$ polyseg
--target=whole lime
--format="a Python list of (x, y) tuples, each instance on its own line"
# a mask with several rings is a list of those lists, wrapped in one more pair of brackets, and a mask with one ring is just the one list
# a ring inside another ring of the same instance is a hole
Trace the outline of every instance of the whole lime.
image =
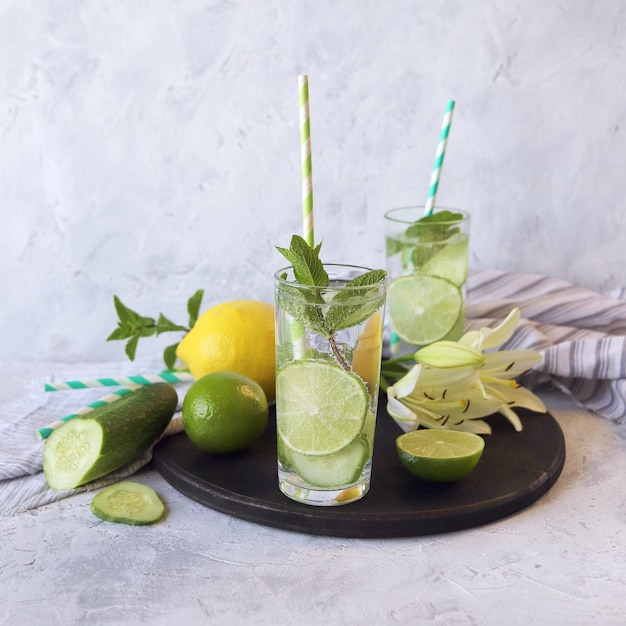
[(262, 435), (267, 425), (268, 417), (268, 405), (267, 398), (261, 386), (251, 379), (235, 372), (221, 371), (208, 374), (197, 380), (191, 385), (184, 397), (182, 408), (182, 421), (185, 432), (191, 441), (202, 450), (214, 453), (229, 453), (245, 449)]
[(471, 472), (481, 459), (485, 445), (484, 439), (476, 434), (468, 432), (442, 429), (421, 429), (404, 433), (396, 438), (396, 449), (401, 462), (413, 475), (424, 480), (439, 482), (451, 482), (459, 480)]

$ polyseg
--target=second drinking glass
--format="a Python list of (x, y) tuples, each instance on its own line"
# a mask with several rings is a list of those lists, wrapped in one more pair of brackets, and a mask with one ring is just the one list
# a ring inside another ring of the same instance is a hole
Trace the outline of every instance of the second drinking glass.
[(427, 218), (423, 207), (412, 206), (393, 209), (385, 213), (386, 258), (388, 277), (386, 338), (389, 354), (385, 356), (397, 357), (413, 352), (418, 348), (440, 340), (457, 340), (463, 335), (465, 318), (464, 309), (465, 284), (468, 271), (469, 238), (470, 216), (466, 211), (437, 207)]

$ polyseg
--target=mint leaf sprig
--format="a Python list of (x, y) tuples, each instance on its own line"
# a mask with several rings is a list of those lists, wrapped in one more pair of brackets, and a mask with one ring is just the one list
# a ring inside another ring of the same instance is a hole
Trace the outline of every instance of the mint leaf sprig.
[[(190, 331), (197, 321), (203, 296), (205, 290), (199, 290), (187, 301), (187, 308), (189, 319), (187, 326), (177, 324), (173, 322), (160, 312), (157, 319), (141, 315), (123, 304), (118, 296), (114, 294), (114, 303), (118, 318), (117, 328), (109, 336), (106, 341), (121, 340), (128, 340), (125, 347), (126, 354), (130, 360), (134, 360), (139, 340), (143, 337), (158, 336), (167, 332), (181, 332), (186, 333)], [(165, 348), (163, 355), (164, 362), (168, 370), (174, 369), (176, 361), (176, 350), (180, 341)]]
[[(336, 360), (345, 370), (350, 371), (350, 367), (336, 344), (335, 335), (339, 330), (352, 327), (368, 319), (381, 305), (384, 297), (377, 297), (378, 284), (386, 277), (386, 270), (371, 270), (347, 282), (343, 287), (361, 289), (347, 289), (337, 292), (330, 303), (324, 299), (324, 289), (330, 286), (329, 277), (320, 258), (321, 243), (312, 248), (301, 236), (293, 235), (288, 249), (276, 246), (279, 252), (291, 263), (296, 284), (317, 288), (306, 290), (285, 288), (286, 297), (280, 303), (295, 319), (305, 327), (327, 339)], [(372, 297), (367, 297), (370, 292)]]
[(463, 219), (463, 214), (447, 210), (443, 210), (436, 213), (432, 213), (417, 220), (406, 229), (405, 236), (407, 240), (418, 240), (422, 244), (432, 244), (428, 246), (418, 246), (413, 249), (411, 259), (414, 268), (421, 268), (445, 246), (450, 237), (461, 231), (455, 224)]
[[(450, 211), (446, 209), (420, 218), (408, 227), (406, 231), (406, 236), (412, 238), (419, 238), (423, 241), (437, 241), (446, 240), (454, 233), (459, 232), (459, 228), (455, 224), (463, 219), (463, 214), (461, 213)], [(424, 228), (424, 224), (428, 224), (428, 228)]]

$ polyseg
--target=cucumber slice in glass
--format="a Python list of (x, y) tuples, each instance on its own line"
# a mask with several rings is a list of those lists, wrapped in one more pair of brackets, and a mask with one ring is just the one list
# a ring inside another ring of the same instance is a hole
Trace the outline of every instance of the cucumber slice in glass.
[(159, 520), (165, 512), (165, 506), (155, 491), (147, 485), (131, 481), (122, 481), (104, 489), (94, 497), (91, 503), (91, 510), (94, 515), (106, 521), (136, 525), (144, 525), (151, 524)]
[(312, 485), (325, 488), (330, 488), (342, 485), (347, 485), (358, 480), (369, 457), (369, 445), (363, 437), (358, 437), (341, 451), (325, 455), (317, 455), (313, 456), (301, 454), (292, 450), (290, 452), (292, 465), (299, 476)]

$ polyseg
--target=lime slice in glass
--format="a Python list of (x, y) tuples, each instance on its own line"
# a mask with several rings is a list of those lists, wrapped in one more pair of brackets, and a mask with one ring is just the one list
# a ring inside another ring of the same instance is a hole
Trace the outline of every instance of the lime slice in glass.
[(369, 395), (363, 382), (355, 375), (332, 363), (312, 360), (291, 362), (279, 371), (276, 381), (277, 398), (276, 402), (278, 435), (280, 440), (293, 451), (305, 455), (322, 455), (334, 453), (346, 447), (361, 433), (368, 410)]
[(463, 234), (456, 234), (433, 256), (420, 268), (421, 273), (436, 276), (447, 279), (460, 288), (467, 279), (468, 265), (468, 254), (469, 240), (467, 236)]
[(463, 310), (463, 302), (461, 290), (448, 280), (434, 276), (408, 275), (393, 280), (388, 287), (388, 309), (392, 327), (401, 339), (417, 346), (426, 345), (444, 338), (455, 326)]
[(484, 439), (476, 434), (460, 431), (437, 429), (423, 429), (408, 432), (401, 435), (396, 439), (396, 449), (401, 462), (414, 476), (424, 480), (439, 482), (451, 482), (461, 479), (474, 469), (481, 457), (484, 449)]

